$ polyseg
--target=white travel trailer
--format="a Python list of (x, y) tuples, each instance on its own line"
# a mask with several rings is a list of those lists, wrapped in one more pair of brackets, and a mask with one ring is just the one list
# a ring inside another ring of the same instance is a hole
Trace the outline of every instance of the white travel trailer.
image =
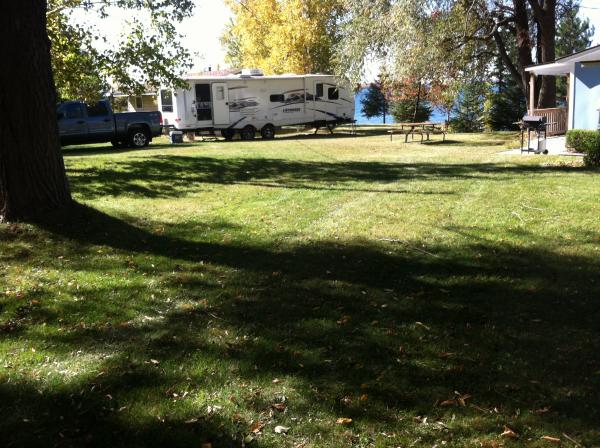
[(354, 94), (336, 84), (335, 76), (318, 74), (263, 76), (259, 70), (243, 70), (240, 75), (216, 76), (191, 76), (186, 79), (189, 89), (160, 89), (158, 103), (165, 125), (184, 132), (208, 130), (220, 131), (222, 136), (228, 140), (232, 139), (237, 131), (244, 140), (253, 140), (257, 131), (266, 139), (274, 138), (276, 129), (282, 126), (309, 124), (331, 127), (338, 124), (352, 122), (354, 118)]

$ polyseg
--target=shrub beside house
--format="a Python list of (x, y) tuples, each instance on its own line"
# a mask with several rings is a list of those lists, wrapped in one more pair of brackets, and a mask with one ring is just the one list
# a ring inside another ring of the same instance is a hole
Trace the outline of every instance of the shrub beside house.
[(584, 153), (584, 162), (586, 166), (600, 166), (600, 131), (588, 130), (568, 130), (566, 138), (566, 144), (567, 148), (576, 152)]

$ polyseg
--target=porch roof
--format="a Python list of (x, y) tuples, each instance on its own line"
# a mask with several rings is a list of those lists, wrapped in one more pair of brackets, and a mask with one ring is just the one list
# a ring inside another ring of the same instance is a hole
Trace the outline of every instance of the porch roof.
[(560, 58), (551, 63), (536, 65), (525, 68), (525, 71), (533, 73), (537, 75), (555, 75), (553, 76), (567, 75), (574, 71), (574, 65), (578, 62), (585, 62), (600, 61), (600, 45), (592, 47), (577, 53)]

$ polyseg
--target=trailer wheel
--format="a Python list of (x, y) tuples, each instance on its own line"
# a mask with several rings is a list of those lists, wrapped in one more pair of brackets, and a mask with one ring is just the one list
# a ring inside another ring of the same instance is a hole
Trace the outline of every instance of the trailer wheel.
[(256, 131), (254, 127), (251, 125), (246, 125), (240, 132), (240, 136), (242, 140), (244, 140), (249, 141), (254, 139)]
[(130, 131), (129, 136), (129, 142), (132, 147), (137, 148), (141, 148), (149, 145), (150, 140), (147, 130), (141, 129), (135, 129)]
[(227, 141), (232, 141), (234, 137), (235, 133), (236, 132), (232, 129), (228, 129), (230, 128), (226, 129), (222, 129), (221, 132), (222, 137)]
[(269, 124), (266, 124), (261, 130), (261, 135), (263, 139), (273, 139), (275, 136), (275, 129), (273, 125)]

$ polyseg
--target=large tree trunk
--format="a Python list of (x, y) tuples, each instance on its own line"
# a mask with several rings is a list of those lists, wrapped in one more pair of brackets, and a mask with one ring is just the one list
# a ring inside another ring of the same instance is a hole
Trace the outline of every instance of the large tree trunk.
[[(556, 19), (556, 0), (534, 0), (538, 2), (539, 8), (533, 8), (533, 12), (539, 28), (539, 51), (541, 58), (537, 63), (549, 63), (555, 60)], [(539, 108), (551, 108), (556, 106), (556, 78), (553, 76), (542, 76), (537, 106)]]
[(63, 207), (71, 202), (71, 198), (59, 141), (56, 116), (56, 97), (50, 62), (50, 46), (46, 30), (46, 0), (15, 0), (4, 3), (0, 20), (0, 33), (3, 43), (2, 66), (0, 76), (0, 221), (24, 219), (34, 217), (47, 210)]
[(420, 106), (421, 94), (421, 80), (419, 80), (418, 89), (417, 95), (415, 103), (415, 108), (413, 116), (413, 122), (416, 122), (417, 118), (418, 110), (419, 104)]
[(513, 61), (498, 29), (492, 35), (496, 44), (499, 54), (503, 63), (508, 69), (513, 79), (520, 87), (526, 99), (528, 111), (530, 107), (529, 102), (529, 76), (525, 69), (528, 66), (533, 65), (533, 60), (531, 50), (534, 46), (532, 42), (529, 27), (529, 19), (526, 0), (513, 0), (514, 12), (514, 34), (517, 52), (517, 60)]
[[(513, 0), (514, 28), (513, 30), (517, 49), (517, 61), (512, 60), (500, 33), (497, 29), (492, 35), (497, 46), (501, 58), (513, 78), (521, 88), (526, 99), (528, 111), (531, 108), (529, 90), (529, 74), (524, 70), (528, 66), (533, 65), (532, 50), (535, 46), (538, 55), (538, 63), (548, 63), (555, 60), (556, 10), (556, 0)], [(539, 88), (537, 107), (554, 107), (556, 98), (555, 78), (550, 76), (543, 76)], [(538, 42), (534, 42), (531, 36), (528, 3), (539, 30)]]

